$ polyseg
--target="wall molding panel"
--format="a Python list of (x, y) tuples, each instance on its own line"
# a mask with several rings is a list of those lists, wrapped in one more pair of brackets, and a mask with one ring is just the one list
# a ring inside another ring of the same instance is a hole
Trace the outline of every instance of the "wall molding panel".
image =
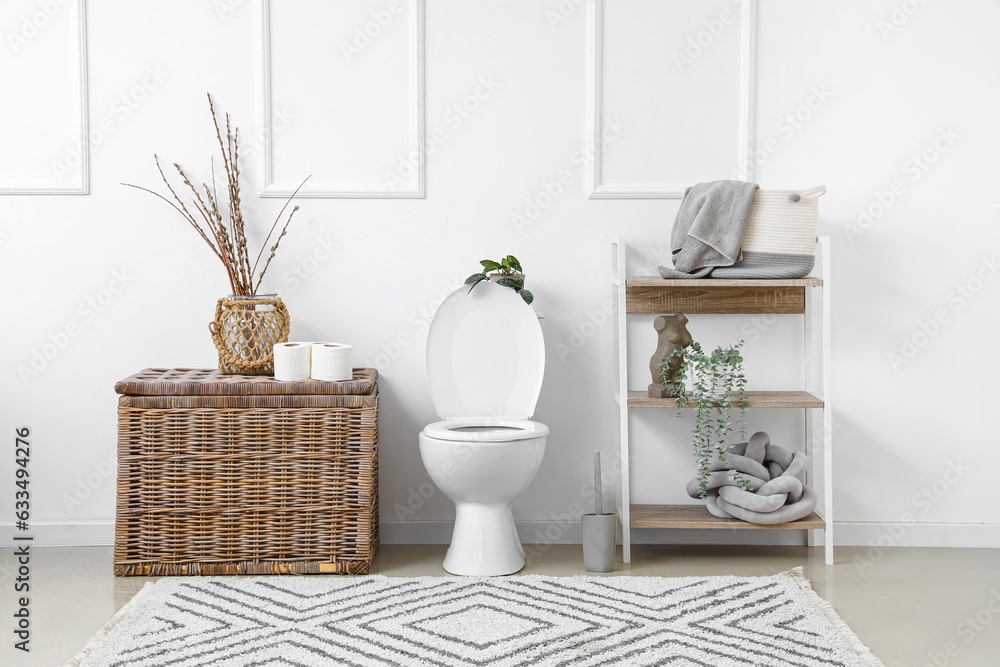
[[(604, 142), (602, 136), (605, 121), (603, 97), (604, 89), (604, 0), (591, 0), (588, 29), (588, 62), (587, 117), (588, 141), (594, 152), (589, 171), (589, 199), (671, 199), (682, 198), (685, 190), (692, 183), (665, 183), (652, 185), (645, 183), (605, 184), (603, 180), (603, 158)], [(739, 134), (735, 172), (741, 180), (754, 180), (756, 80), (757, 0), (743, 0), (741, 12), (739, 119)]]
[[(90, 147), (89, 102), (87, 22), (87, 0), (76, 0), (78, 43), (78, 60), (79, 94), (76, 100), (79, 119), (79, 128), (78, 148), (80, 164), (79, 186), (68, 186), (55, 182), (50, 185), (26, 186), (14, 186), (0, 182), (0, 195), (90, 195)], [(35, 27), (39, 30), (44, 30), (44, 27)]]
[[(408, 145), (401, 155), (414, 156), (411, 162), (415, 173), (415, 186), (408, 189), (393, 189), (383, 180), (360, 187), (323, 178), (322, 174), (314, 174), (307, 185), (297, 193), (296, 198), (424, 198), (426, 185), (425, 124), (425, 0), (403, 0), (408, 10), (409, 63), (408, 70), (410, 83), (407, 96), (409, 110), (408, 127), (409, 136)], [(294, 192), (294, 186), (274, 182), (274, 149), (275, 139), (273, 129), (271, 0), (259, 0), (258, 22), (259, 100), (260, 125), (262, 134), (263, 184), (260, 196), (267, 198), (287, 198)]]

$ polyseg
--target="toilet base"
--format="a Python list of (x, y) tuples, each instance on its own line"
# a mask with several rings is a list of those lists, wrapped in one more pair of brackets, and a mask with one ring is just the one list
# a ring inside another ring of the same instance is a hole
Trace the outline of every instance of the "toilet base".
[(524, 567), (525, 557), (516, 529), (510, 506), (503, 504), (456, 503), (456, 517), (452, 539), (443, 563), (444, 569), (452, 574), (466, 576), (502, 576), (516, 573)]

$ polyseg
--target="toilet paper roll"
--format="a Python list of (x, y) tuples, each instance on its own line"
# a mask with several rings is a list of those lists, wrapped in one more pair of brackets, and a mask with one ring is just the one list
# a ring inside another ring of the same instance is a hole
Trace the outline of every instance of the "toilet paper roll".
[(352, 346), (340, 343), (312, 343), (312, 366), (311, 377), (316, 380), (327, 381), (341, 381), (353, 379), (352, 354)]
[(309, 380), (311, 372), (311, 352), (312, 344), (308, 342), (287, 342), (274, 345), (274, 376), (275, 380), (292, 381)]

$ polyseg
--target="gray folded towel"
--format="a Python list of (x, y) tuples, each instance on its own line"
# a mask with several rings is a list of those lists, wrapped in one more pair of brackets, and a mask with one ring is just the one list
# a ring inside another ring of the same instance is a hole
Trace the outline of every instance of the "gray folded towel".
[(741, 181), (724, 180), (696, 184), (686, 190), (675, 220), (671, 238), (674, 268), (659, 266), (657, 270), (663, 278), (707, 278), (716, 267), (730, 267), (740, 259), (740, 250), (751, 204), (758, 184)]

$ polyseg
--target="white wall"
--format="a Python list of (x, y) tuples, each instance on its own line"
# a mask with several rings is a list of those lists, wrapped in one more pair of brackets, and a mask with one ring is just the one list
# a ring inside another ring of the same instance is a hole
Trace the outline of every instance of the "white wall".
[[(243, 165), (246, 206), (259, 234), (282, 202), (255, 196), (313, 173), (313, 192), (338, 197), (306, 199), (266, 281), (290, 306), (293, 339), (343, 339), (381, 370), (381, 503), (388, 541), (445, 541), (452, 507), (439, 493), (398, 514), (427, 480), (416, 447), (417, 432), (435, 417), (425, 380), (423, 353), (428, 313), (485, 257), (513, 253), (521, 259), (544, 320), (549, 365), (536, 417), (552, 428), (543, 468), (515, 508), (527, 542), (546, 529), (559, 540), (575, 540), (576, 531), (551, 528), (581, 497), (592, 449), (609, 451), (615, 420), (610, 395), (610, 330), (600, 313), (608, 295), (608, 238), (627, 238), (633, 271), (654, 266), (667, 241), (678, 200), (661, 197), (679, 184), (733, 175), (741, 150), (759, 149), (755, 178), (764, 187), (829, 186), (821, 205), (821, 232), (832, 237), (837, 518), (843, 543), (1000, 546), (1000, 518), (993, 499), (994, 419), (989, 419), (996, 364), (990, 348), (998, 322), (994, 256), (1000, 241), (996, 200), (1000, 50), (994, 37), (1000, 6), (988, 0), (933, 2), (759, 0), (755, 105), (740, 107), (741, 35), (738, 3), (606, 1), (603, 112), (627, 127), (607, 148), (601, 184), (612, 191), (646, 191), (646, 198), (591, 199), (590, 173), (581, 149), (589, 142), (588, 1), (426, 1), (423, 50), (413, 42), (412, 1), (349, 63), (340, 47), (390, 0), (352, 3), (276, 2), (271, 15), (271, 99), (275, 120), (271, 181), (263, 171), (258, 2), (231, 0), (145, 3), (91, 0), (86, 7), (89, 169), (74, 157), (81, 121), (79, 48), (77, 2), (5, 1), (0, 9), (0, 79), (5, 85), (0, 189), (89, 190), (89, 195), (0, 194), (0, 431), (10, 444), (15, 426), (31, 426), (33, 515), (41, 542), (109, 542), (115, 495), (109, 474), (115, 443), (115, 381), (146, 366), (212, 367), (216, 360), (206, 325), (228, 283), (202, 243), (161, 201), (118, 185), (123, 181), (156, 187), (153, 152), (205, 176), (214, 141), (204, 96), (210, 90), (247, 136)], [(682, 485), (693, 472), (684, 423), (667, 412), (633, 418), (639, 461), (633, 480), (638, 502), (683, 502)], [(751, 388), (788, 388), (800, 379), (800, 324), (783, 316), (746, 348)], [(417, 169), (392, 191), (384, 177), (409, 150), (421, 110), (435, 149), (426, 158), (425, 183)], [(749, 316), (693, 316), (692, 333), (708, 345), (735, 341), (752, 325)], [(737, 17), (691, 62), (678, 70), (673, 57), (725, 10)], [(802, 417), (768, 410), (751, 418), (782, 444), (796, 446)], [(635, 389), (646, 386), (641, 374), (654, 344), (648, 317), (630, 323)], [(564, 190), (528, 224), (515, 224), (522, 217), (563, 171)], [(637, 539), (732, 540), (732, 535), (640, 534)], [(740, 119), (754, 117), (755, 146), (741, 144)], [(12, 485), (13, 447), (0, 458), (0, 480)], [(969, 467), (952, 485), (943, 480), (952, 461)], [(0, 521), (13, 521), (12, 494), (4, 492)], [(907, 512), (919, 526), (887, 532)], [(416, 59), (425, 50), (425, 83), (422, 95)], [(900, 350), (905, 339), (917, 344), (911, 359)], [(800, 539), (755, 532), (754, 540)], [(917, 497), (937, 483), (934, 503)], [(927, 152), (925, 171), (913, 159)]]

